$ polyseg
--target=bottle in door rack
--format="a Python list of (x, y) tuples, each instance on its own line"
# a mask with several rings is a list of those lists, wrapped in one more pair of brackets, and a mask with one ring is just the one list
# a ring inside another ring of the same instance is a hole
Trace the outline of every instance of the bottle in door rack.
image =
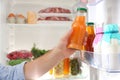
[(94, 27), (94, 23), (92, 22), (88, 22), (87, 25), (86, 29), (87, 33), (87, 38), (85, 46), (85, 50), (88, 51), (92, 51), (93, 53), (93, 46), (92, 46), (94, 38), (95, 38)]

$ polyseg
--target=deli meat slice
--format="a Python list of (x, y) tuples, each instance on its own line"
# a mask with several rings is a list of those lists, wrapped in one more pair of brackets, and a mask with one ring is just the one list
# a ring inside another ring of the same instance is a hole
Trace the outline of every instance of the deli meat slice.
[(63, 8), (59, 7), (50, 7), (48, 8), (42, 9), (38, 12), (41, 13), (70, 13), (72, 12), (68, 9)]

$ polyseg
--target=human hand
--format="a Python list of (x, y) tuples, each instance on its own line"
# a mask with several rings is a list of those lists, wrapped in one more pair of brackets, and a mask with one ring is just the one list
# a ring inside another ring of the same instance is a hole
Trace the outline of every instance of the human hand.
[(73, 49), (67, 48), (68, 42), (68, 40), (72, 32), (72, 29), (70, 30), (63, 36), (59, 42), (59, 44), (54, 48), (57, 53), (58, 51), (60, 55), (61, 54), (64, 58), (68, 57), (76, 51)]

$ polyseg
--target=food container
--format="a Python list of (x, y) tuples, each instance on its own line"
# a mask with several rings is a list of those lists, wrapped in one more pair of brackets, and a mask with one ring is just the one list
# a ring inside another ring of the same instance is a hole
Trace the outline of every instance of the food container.
[(82, 65), (79, 59), (80, 54), (77, 52), (76, 52), (71, 56), (70, 61), (70, 67), (71, 75), (73, 75), (74, 76), (80, 74), (78, 73), (82, 73), (81, 67)]
[(16, 17), (16, 23), (19, 24), (25, 24), (26, 23), (26, 19), (22, 14), (18, 14)]
[(14, 14), (12, 13), (11, 12), (8, 16), (7, 21), (9, 23), (16, 23), (16, 19)]
[(64, 62), (62, 61), (56, 65), (53, 69), (53, 73), (55, 78), (62, 78), (63, 76), (63, 66)]

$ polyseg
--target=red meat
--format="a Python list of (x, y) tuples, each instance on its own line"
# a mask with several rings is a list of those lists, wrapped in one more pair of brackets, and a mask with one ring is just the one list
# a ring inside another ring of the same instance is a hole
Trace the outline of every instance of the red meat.
[(32, 57), (32, 53), (29, 51), (25, 50), (21, 50), (19, 51), (14, 51), (8, 54), (7, 53), (7, 58), (9, 58), (11, 60), (20, 59), (18, 58), (24, 59), (31, 58)]
[(67, 17), (54, 16), (47, 16), (49, 17), (46, 17), (42, 18), (44, 17), (40, 18), (42, 17), (38, 18), (38, 22), (39, 20), (43, 20), (56, 21), (70, 21), (72, 20)]
[(63, 8), (59, 7), (48, 7), (50, 8), (42, 9), (38, 12), (41, 13), (70, 13), (72, 12), (68, 9)]

